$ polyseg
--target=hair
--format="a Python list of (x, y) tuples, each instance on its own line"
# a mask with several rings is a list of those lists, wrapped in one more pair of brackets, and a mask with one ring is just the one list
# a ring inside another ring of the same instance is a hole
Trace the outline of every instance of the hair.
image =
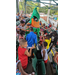
[(45, 23), (42, 25), (45, 26)]
[(47, 46), (47, 42), (43, 42), (45, 48)]
[(48, 33), (46, 36), (48, 39), (50, 38)]
[(21, 23), (23, 23), (21, 24), (25, 23), (22, 19), (20, 22)]
[(24, 31), (20, 30), (20, 35), (22, 36), (26, 33)]
[(20, 39), (19, 44), (22, 45), (27, 42), (25, 39)]
[(44, 34), (47, 33), (46, 29), (45, 31), (44, 29)]
[(30, 27), (30, 31), (33, 31), (33, 27)]
[(54, 36), (58, 36), (57, 32), (55, 30), (53, 33)]

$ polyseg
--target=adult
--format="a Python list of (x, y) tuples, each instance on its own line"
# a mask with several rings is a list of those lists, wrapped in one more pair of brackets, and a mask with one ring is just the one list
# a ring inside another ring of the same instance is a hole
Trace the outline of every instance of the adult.
[(56, 31), (56, 27), (55, 26), (53, 22), (52, 29)]
[(26, 38), (28, 45), (28, 47), (32, 47), (34, 44), (37, 45), (37, 35), (33, 32), (33, 28), (31, 26), (30, 28), (30, 32), (31, 33), (27, 34)]
[(17, 26), (17, 31), (21, 30), (20, 29), (24, 31), (26, 31), (26, 27), (25, 22), (26, 21), (22, 20), (20, 21), (20, 25)]
[(49, 53), (53, 46), (54, 47), (55, 47), (58, 40), (58, 35), (56, 31), (53, 31), (49, 36), (50, 39), (51, 37), (50, 49), (48, 52)]
[(19, 15), (17, 13), (16, 15), (16, 19), (18, 22), (19, 18)]

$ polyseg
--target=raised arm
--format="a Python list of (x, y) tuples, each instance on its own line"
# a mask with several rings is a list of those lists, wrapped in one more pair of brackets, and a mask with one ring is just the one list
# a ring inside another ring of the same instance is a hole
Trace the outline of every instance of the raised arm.
[(32, 47), (30, 50), (30, 51), (29, 53), (27, 49), (25, 52), (25, 56), (26, 54), (29, 58), (31, 55), (32, 49), (36, 47)]
[(43, 50), (43, 60), (45, 56), (45, 50)]

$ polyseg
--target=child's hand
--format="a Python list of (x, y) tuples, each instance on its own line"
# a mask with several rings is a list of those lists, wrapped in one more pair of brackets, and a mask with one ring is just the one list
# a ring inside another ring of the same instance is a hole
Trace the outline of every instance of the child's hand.
[(34, 49), (36, 47), (32, 46), (31, 49)]
[(44, 35), (44, 32), (42, 32), (42, 35)]
[(19, 30), (21, 28), (15, 28)]

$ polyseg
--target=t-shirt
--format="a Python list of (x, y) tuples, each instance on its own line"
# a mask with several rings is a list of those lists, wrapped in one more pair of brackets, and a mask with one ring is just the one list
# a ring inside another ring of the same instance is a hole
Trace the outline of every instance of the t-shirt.
[[(26, 29), (26, 25), (22, 27), (21, 25), (18, 25), (17, 28), (24, 29)], [(17, 31), (19, 31), (18, 29)]]
[(53, 28), (51, 29), (56, 30), (56, 27), (54, 26), (51, 27)]
[(27, 66), (28, 62), (28, 56), (24, 54), (26, 50), (26, 48), (21, 48), (19, 45), (18, 50), (18, 55), (19, 59), (21, 62), (23, 68), (24, 70)]
[(19, 16), (16, 16), (16, 19), (19, 19)]
[(45, 55), (44, 60), (45, 62), (48, 58), (47, 51), (48, 50), (45, 49), (41, 50), (41, 54), (43, 58), (43, 50), (45, 50)]
[(47, 49), (49, 49), (49, 46), (51, 42), (51, 37), (48, 41), (48, 39), (45, 39), (45, 42), (47, 42)]
[(32, 47), (35, 43), (37, 46), (37, 36), (38, 35), (34, 34), (34, 32), (29, 32), (31, 33), (27, 34), (26, 38), (28, 45), (28, 47)]
[(53, 26), (51, 25), (50, 23), (49, 27)]

